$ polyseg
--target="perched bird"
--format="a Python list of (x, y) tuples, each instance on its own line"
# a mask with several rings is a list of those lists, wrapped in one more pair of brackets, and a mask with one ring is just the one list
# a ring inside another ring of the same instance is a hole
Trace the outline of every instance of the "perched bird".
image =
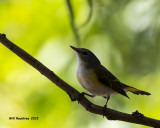
[(91, 97), (98, 96), (102, 96), (108, 100), (104, 106), (105, 109), (106, 107), (111, 95), (114, 94), (120, 94), (128, 98), (129, 98), (127, 94), (125, 93), (128, 91), (138, 95), (140, 94), (143, 95), (151, 95), (150, 93), (143, 91), (127, 85), (121, 82), (108, 70), (102, 65), (101, 64), (99, 60), (90, 50), (83, 48), (78, 48), (71, 46), (70, 46), (75, 52), (77, 57), (78, 65), (77, 72), (77, 76), (79, 83), (92, 95), (83, 92), (82, 94), (87, 95)]

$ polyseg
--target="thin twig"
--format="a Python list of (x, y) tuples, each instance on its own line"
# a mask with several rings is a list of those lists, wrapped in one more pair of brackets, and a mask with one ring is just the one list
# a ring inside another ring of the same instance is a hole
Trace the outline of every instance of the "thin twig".
[(78, 30), (78, 29), (75, 22), (75, 17), (72, 5), (70, 0), (66, 0), (67, 5), (69, 12), (69, 17), (72, 29), (76, 42), (79, 47), (81, 41), (80, 39), (80, 36)]
[[(43, 75), (67, 93), (73, 101), (79, 100), (78, 99), (79, 94), (80, 96), (80, 92), (75, 89), (68, 84), (60, 78), (52, 71), (40, 62), (25, 51), (16, 45), (6, 38), (5, 34), (0, 34), (0, 42), (14, 53), (26, 62), (36, 69)], [(122, 121), (127, 122), (138, 124), (146, 125), (147, 126), (151, 126), (156, 128), (160, 128), (160, 120), (158, 120), (150, 118), (147, 117), (137, 111), (131, 114), (129, 114), (121, 112), (108, 108), (106, 108), (106, 115), (107, 119), (112, 120), (118, 120)], [(86, 98), (83, 96), (79, 102), (86, 110), (92, 113), (96, 114), (103, 115), (104, 110), (103, 107), (96, 105), (92, 103)]]
[(89, 13), (87, 20), (79, 27), (79, 29), (85, 27), (90, 21), (92, 17), (93, 11), (93, 0), (87, 0), (90, 10)]

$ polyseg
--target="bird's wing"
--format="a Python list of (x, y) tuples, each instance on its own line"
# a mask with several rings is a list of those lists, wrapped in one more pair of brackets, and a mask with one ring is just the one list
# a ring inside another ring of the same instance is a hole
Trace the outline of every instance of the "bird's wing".
[(109, 71), (104, 67), (101, 65), (99, 66), (101, 67), (97, 67), (96, 70), (97, 71), (95, 71), (99, 81), (106, 86), (119, 93), (122, 95), (127, 97), (128, 98), (129, 98), (125, 91), (124, 90), (123, 84)]

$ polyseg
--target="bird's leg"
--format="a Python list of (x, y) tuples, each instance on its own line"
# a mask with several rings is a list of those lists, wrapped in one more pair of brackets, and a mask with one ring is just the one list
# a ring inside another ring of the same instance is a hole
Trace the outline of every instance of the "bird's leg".
[(106, 110), (108, 102), (110, 98), (110, 95), (109, 97), (108, 95), (107, 100), (103, 108), (103, 117), (106, 116)]
[(95, 95), (91, 95), (84, 92), (83, 92), (79, 94), (77, 99), (78, 103), (79, 103), (79, 102), (84, 95), (86, 95), (93, 98), (94, 96)]
[(84, 96), (85, 95), (86, 95), (92, 98), (95, 97), (93, 95), (85, 93), (86, 92), (83, 92), (79, 94)]

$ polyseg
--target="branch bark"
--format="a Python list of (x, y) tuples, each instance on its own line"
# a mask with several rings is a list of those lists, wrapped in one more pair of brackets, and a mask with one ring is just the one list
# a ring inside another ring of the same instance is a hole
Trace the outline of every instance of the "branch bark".
[[(78, 100), (78, 95), (79, 97), (80, 92), (75, 89), (68, 84), (60, 78), (52, 71), (40, 62), (25, 51), (7, 39), (5, 34), (0, 34), (0, 42), (9, 49), (26, 62), (36, 69), (43, 75), (67, 93), (70, 97), (72, 101), (74, 101)], [(127, 122), (138, 124), (146, 125), (147, 126), (151, 126), (156, 128), (160, 128), (160, 120), (153, 119), (145, 116), (137, 111), (131, 114), (129, 114), (121, 112), (108, 108), (106, 108), (106, 115), (107, 119), (112, 120), (118, 120), (122, 121)], [(82, 96), (80, 101), (79, 102), (86, 110), (92, 113), (96, 114), (103, 115), (103, 107), (96, 105), (92, 103), (86, 98), (83, 96)]]

